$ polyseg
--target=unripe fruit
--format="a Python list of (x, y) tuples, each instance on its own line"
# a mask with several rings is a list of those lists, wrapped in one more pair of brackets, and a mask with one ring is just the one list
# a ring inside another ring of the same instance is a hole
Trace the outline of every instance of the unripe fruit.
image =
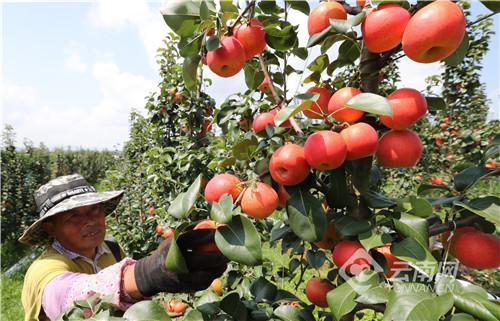
[(352, 87), (345, 87), (335, 92), (331, 97), (328, 104), (328, 113), (332, 115), (333, 118), (341, 122), (354, 123), (362, 117), (364, 113), (363, 111), (351, 108), (345, 106), (349, 101), (350, 99), (359, 94), (362, 93), (360, 90)]
[(387, 99), (392, 107), (393, 115), (392, 116), (381, 115), (380, 120), (386, 127), (399, 130), (408, 128), (414, 124), (426, 114), (427, 110), (427, 103), (424, 96), (417, 90), (409, 88), (403, 88), (395, 91), (387, 97)]
[(335, 246), (332, 253), (332, 259), (337, 267), (345, 269), (346, 272), (357, 275), (364, 269), (370, 266), (371, 261), (371, 257), (367, 251), (363, 247), (359, 242), (355, 241), (348, 240), (344, 240)]
[(241, 208), (242, 212), (256, 219), (263, 219), (267, 217), (272, 214), (277, 207), (279, 201), (278, 196), (276, 192), (272, 187), (267, 184), (260, 182), (256, 182), (255, 188), (251, 186), (245, 190), (241, 200)]
[(376, 155), (379, 163), (381, 166), (392, 167), (412, 167), (417, 164), (423, 151), (423, 147), (419, 137), (416, 133), (410, 130), (391, 130), (383, 135), (380, 139)]
[(262, 23), (254, 18), (250, 20), (250, 24), (240, 24), (235, 27), (233, 31), (234, 36), (239, 40), (245, 51), (245, 56), (247, 60), (258, 54), (262, 52), (266, 46), (265, 33)]
[(338, 244), (341, 240), (339, 236), (337, 235), (335, 225), (335, 220), (331, 220), (333, 221), (330, 221), (324, 234), (321, 240), (315, 243), (316, 246), (322, 249), (325, 249), (330, 250), (334, 248), (336, 244)]
[(330, 26), (330, 18), (336, 19), (340, 19), (347, 20), (347, 13), (342, 5), (334, 1), (330, 1), (328, 2), (322, 2), (315, 8), (310, 12), (308, 19), (308, 31), (309, 35), (313, 35), (322, 31), (326, 28)]
[(443, 129), (447, 129), (448, 127), (448, 123), (444, 123), (444, 122), (440, 124), (440, 128)]
[(332, 94), (327, 88), (319, 87), (312, 87), (307, 90), (307, 93), (319, 93), (320, 95), (316, 102), (311, 102), (311, 106), (307, 109), (303, 111), (304, 115), (309, 118), (316, 119), (322, 119), (323, 117), (322, 115), (326, 116), (328, 113), (328, 105), (330, 98)]
[(376, 131), (373, 127), (368, 124), (360, 122), (362, 123), (357, 123), (347, 128), (343, 129), (340, 133), (345, 143), (347, 152), (346, 159), (349, 160), (353, 160), (366, 157), (373, 155), (377, 151), (378, 143), (378, 135)]
[(151, 206), (152, 207), (148, 208), (148, 212), (150, 216), (153, 216), (154, 214), (155, 208)]
[(211, 288), (216, 294), (221, 295), (222, 293), (222, 282), (220, 278), (217, 278), (213, 280), (210, 286)]
[(341, 135), (335, 132), (325, 130), (323, 131), (319, 131), (309, 136), (304, 145), (304, 153), (307, 163), (313, 168), (324, 171), (327, 170), (331, 170), (339, 167), (345, 160), (347, 150), (343, 139)]
[(270, 173), (273, 179), (278, 183), (286, 186), (299, 184), (307, 178), (310, 169), (305, 157), (303, 148), (295, 144), (287, 144), (282, 146), (275, 151), (271, 157), (269, 167)]
[(417, 62), (426, 63), (432, 63), (444, 59), (453, 53), (460, 45), (465, 33), (466, 21), (462, 9), (456, 4), (450, 1), (436, 1), (417, 11), (415, 15), (409, 21), (404, 32), (402, 42), (403, 50), (409, 58)]
[(163, 236), (165, 239), (170, 237), (174, 235), (174, 229), (170, 227), (168, 228), (164, 231)]
[(260, 132), (264, 130), (268, 124), (270, 125), (274, 125), (274, 116), (275, 115), (270, 112), (264, 112), (256, 116), (252, 124), (252, 128), (256, 134), (257, 133)]
[(496, 236), (478, 231), (474, 232), (471, 231), (460, 234), (457, 238), (453, 237), (451, 245), (454, 256), (464, 265), (470, 268), (481, 269), (488, 269), (500, 267), (500, 239)]
[(229, 36), (231, 37), (223, 37), (220, 42), (222, 47), (207, 53), (207, 64), (214, 73), (222, 77), (230, 77), (238, 73), (243, 68), (245, 61), (245, 50), (239, 41), (235, 37)]
[(236, 176), (229, 174), (225, 173), (214, 176), (207, 184), (205, 188), (205, 197), (208, 202), (215, 202), (219, 200), (222, 195), (226, 193), (231, 195), (233, 202), (236, 201), (239, 195), (242, 190), (240, 180)]
[(380, 5), (369, 13), (363, 21), (361, 27), (364, 42), (369, 50), (374, 53), (381, 53), (392, 49), (398, 46), (401, 42), (405, 28), (411, 17), (411, 13), (399, 5), (395, 4), (386, 4), (384, 5)]
[(157, 225), (155, 229), (155, 231), (158, 235), (162, 235), (163, 231), (163, 229), (161, 225)]
[(187, 304), (181, 300), (177, 300), (175, 299), (168, 302), (167, 312), (171, 314), (178, 315), (183, 314), (187, 307)]
[(335, 287), (327, 279), (312, 278), (307, 281), (306, 287), (306, 295), (309, 301), (314, 304), (320, 307), (328, 307), (327, 298), (327, 293)]
[(257, 88), (263, 93), (267, 93), (271, 91), (269, 79), (266, 76), (263, 81), (261, 83)]
[(374, 250), (384, 255), (387, 265), (387, 270), (386, 277), (391, 278), (398, 270), (402, 270), (408, 267), (408, 263), (404, 261), (400, 260), (393, 255), (390, 250), (390, 244), (386, 244), (386, 245), (376, 248)]

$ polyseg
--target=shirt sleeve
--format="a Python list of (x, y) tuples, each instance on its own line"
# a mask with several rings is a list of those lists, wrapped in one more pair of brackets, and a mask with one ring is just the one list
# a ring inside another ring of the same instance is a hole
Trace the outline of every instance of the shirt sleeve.
[(125, 267), (134, 263), (134, 259), (126, 258), (121, 261), (102, 270), (96, 274), (91, 274), (67, 272), (57, 276), (48, 282), (43, 291), (42, 300), (42, 306), (45, 313), (50, 320), (54, 320), (63, 312), (72, 305), (73, 301), (85, 299), (96, 293), (100, 293), (103, 297), (112, 294), (111, 304), (121, 310), (125, 310), (135, 302), (123, 289), (123, 272)]

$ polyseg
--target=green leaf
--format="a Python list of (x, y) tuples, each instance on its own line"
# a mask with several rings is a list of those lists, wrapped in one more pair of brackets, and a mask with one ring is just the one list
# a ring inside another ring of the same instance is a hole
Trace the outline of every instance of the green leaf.
[(292, 306), (286, 304), (282, 304), (284, 305), (281, 305), (273, 311), (273, 314), (278, 318), (283, 321), (301, 321), (300, 315), (300, 310)]
[(170, 205), (167, 211), (168, 213), (178, 219), (187, 217), (193, 209), (196, 201), (199, 195), (201, 187), (201, 178), (202, 176), (201, 173), (188, 189), (187, 191), (178, 195)]
[(320, 49), (322, 54), (326, 53), (329, 48), (334, 44), (337, 42), (344, 40), (345, 40), (345, 36), (344, 35), (334, 34), (335, 35), (331, 35), (327, 36), (321, 44), (321, 49)]
[(460, 310), (476, 317), (484, 321), (498, 321), (499, 319), (495, 317), (495, 315), (487, 309), (481, 301), (476, 299), (476, 298), (465, 295), (455, 294), (450, 294), (453, 296), (454, 304)]
[(432, 97), (429, 96), (425, 97), (427, 104), (429, 112), (430, 111), (445, 110), (447, 107), (446, 101), (441, 97)]
[(299, 94), (294, 97), (295, 99), (304, 100), (310, 101), (313, 102), (317, 101), (319, 99), (320, 95), (319, 93), (302, 93), (304, 94)]
[(215, 221), (220, 223), (225, 224), (231, 221), (232, 216), (233, 204), (233, 199), (229, 194), (225, 193), (219, 200), (218, 202), (213, 202), (210, 214), (211, 219)]
[(148, 300), (144, 300), (146, 301), (141, 301), (134, 304), (124, 312), (123, 318), (128, 321), (152, 320), (163, 321), (170, 321), (171, 319), (163, 307), (159, 303)]
[(301, 104), (293, 105), (289, 105), (284, 108), (283, 108), (276, 114), (274, 119), (276, 127), (277, 126), (278, 127), (290, 118), (302, 111), (309, 108), (309, 105), (302, 103)]
[(216, 11), (216, 7), (214, 1), (212, 0), (204, 0), (206, 1), (201, 1), (200, 8), (200, 18), (203, 20), (207, 20), (211, 18), (215, 15)]
[(231, 260), (235, 261), (239, 263), (252, 266), (260, 264), (262, 260), (262, 249), (260, 237), (255, 227), (249, 219), (241, 215), (235, 215), (232, 219), (226, 226), (222, 226), (217, 229), (215, 236), (216, 244), (224, 256)]
[(340, 237), (352, 236), (356, 236), (367, 232), (371, 230), (371, 225), (369, 221), (348, 216), (343, 216), (336, 220), (335, 226), (337, 233)]
[(468, 314), (464, 313), (459, 313), (451, 315), (451, 318), (447, 321), (475, 321), (476, 319), (472, 316)]
[(432, 205), (424, 198), (420, 198), (413, 195), (412, 196), (411, 194), (410, 199), (411, 208), (409, 212), (410, 213), (419, 217), (423, 217), (424, 218), (429, 216), (432, 215), (433, 211)]
[(262, 71), (261, 72), (259, 68), (255, 68), (252, 64), (245, 64), (244, 71), (245, 77), (245, 81), (248, 88), (253, 90), (255, 89), (261, 84), (264, 79), (264, 75)]
[(235, 5), (234, 5), (232, 0), (220, 0), (220, 4), (222, 12), (231, 12), (238, 13), (238, 7)]
[(353, 290), (359, 295), (363, 294), (370, 290), (370, 289), (379, 285), (379, 278), (377, 272), (372, 270), (366, 269), (359, 273), (358, 275), (347, 280), (347, 282)]
[(389, 208), (393, 206), (398, 205), (397, 204), (396, 200), (380, 193), (372, 190), (370, 190), (362, 196), (368, 206), (372, 208), (378, 209), (385, 208)]
[(165, 7), (160, 11), (167, 25), (177, 34), (182, 37), (192, 35), (196, 30), (200, 22), (200, 6), (201, 2), (199, 1), (185, 0), (187, 1), (168, 1)]
[(332, 27), (333, 25), (334, 30), (340, 33), (344, 34), (348, 32), (351, 28), (361, 23), (366, 13), (365, 11), (361, 11), (360, 13), (355, 16), (348, 19), (336, 19), (330, 18), (329, 20)]
[(358, 238), (360, 242), (366, 250), (370, 250), (370, 249), (378, 247), (391, 242), (392, 238), (390, 234), (384, 233), (381, 231), (377, 229), (373, 229), (369, 231), (358, 235)]
[(203, 34), (204, 33), (198, 33), (200, 34), (196, 34), (189, 36), (191, 37), (182, 37), (179, 41), (178, 46), (180, 55), (185, 58), (198, 55), (199, 52), (201, 47), (201, 42)]
[(340, 45), (339, 50), (339, 55), (337, 60), (343, 64), (353, 64), (360, 56), (360, 48), (357, 43), (358, 42), (354, 41), (350, 40), (346, 40)]
[(355, 299), (357, 294), (350, 285), (347, 282), (332, 290), (327, 293), (327, 300), (330, 310), (334, 316), (336, 320), (340, 320), (343, 316), (351, 312), (355, 308), (356, 304)]
[(462, 62), (466, 55), (468, 51), (469, 47), (469, 37), (467, 33), (468, 32), (466, 32), (459, 47), (456, 49), (454, 53), (444, 59), (444, 62), (448, 65), (454, 67), (456, 67)]
[(289, 223), (293, 232), (302, 239), (309, 242), (314, 242), (321, 239), (325, 233), (327, 222), (326, 215), (319, 200), (312, 195), (308, 190), (297, 186), (286, 187), (289, 197), (287, 204), (287, 213), (289, 217)]
[(438, 271), (438, 263), (429, 250), (417, 240), (411, 237), (407, 237), (403, 241), (391, 244), (391, 253), (395, 256), (400, 259), (411, 263), (419, 269), (430, 277), (434, 276)]
[(326, 259), (324, 251), (319, 251), (309, 250), (306, 255), (307, 261), (311, 267), (317, 269), (323, 266), (324, 263)]
[(329, 26), (322, 31), (311, 36), (310, 37), (307, 44), (307, 48), (309, 48), (319, 43), (333, 30), (333, 26)]
[(454, 205), (464, 208), (478, 215), (495, 224), (500, 225), (500, 215), (497, 213), (500, 213), (500, 199), (495, 196), (487, 196), (485, 197), (477, 198), (467, 203), (458, 201), (454, 201)]
[(188, 57), (184, 59), (183, 66), (183, 78), (186, 88), (187, 88), (192, 91), (195, 90), (198, 82), (197, 75), (197, 71), (199, 63), (201, 59), (201, 56), (197, 55), (196, 56)]
[(409, 237), (397, 243), (393, 243), (391, 246), (391, 253), (396, 256), (406, 261), (410, 261), (410, 259), (421, 261), (425, 259), (425, 249), (413, 238)]
[(446, 191), (450, 191), (450, 187), (446, 185), (441, 185), (433, 184), (423, 183), (418, 187), (417, 192), (417, 194), (420, 195), (424, 195), (428, 192), (432, 190), (438, 189)]
[(188, 273), (187, 265), (182, 253), (177, 243), (177, 239), (187, 225), (189, 224), (185, 223), (177, 228), (176, 227), (165, 261), (165, 265), (168, 270), (177, 273)]
[(238, 160), (248, 160), (251, 156), (256, 150), (258, 145), (258, 141), (256, 137), (252, 135), (250, 139), (244, 139), (239, 142), (233, 146), (233, 153), (234, 157)]
[(348, 107), (360, 110), (378, 115), (387, 115), (392, 116), (392, 108), (387, 99), (379, 95), (374, 94), (370, 93), (362, 93), (357, 95), (350, 99), (346, 105)]
[(465, 169), (454, 177), (454, 186), (457, 191), (463, 191), (471, 186), (477, 181), (483, 177), (488, 175), (490, 172), (488, 169), (482, 166), (476, 166), (478, 167), (473, 167)]
[(384, 315), (384, 321), (405, 321), (414, 320), (437, 321), (449, 311), (453, 306), (453, 299), (451, 293), (443, 296), (434, 296), (429, 293), (420, 293), (404, 294), (392, 292)]
[(273, 284), (263, 277), (258, 277), (250, 286), (250, 291), (254, 297), (254, 300), (257, 302), (265, 301), (269, 302), (273, 302), (277, 294), (277, 287)]
[(239, 320), (244, 321), (248, 320), (248, 313), (247, 309), (243, 303), (240, 299), (239, 295), (234, 292), (225, 296), (220, 302), (220, 308), (234, 318), (234, 320)]
[(207, 51), (213, 51), (221, 47), (221, 44), (218, 36), (214, 35), (211, 35), (207, 40), (206, 45)]
[(499, 2), (496, 0), (480, 0), (481, 3), (486, 7), (493, 12), (497, 12), (496, 13), (500, 12), (500, 2)]
[(356, 302), (362, 303), (365, 304), (378, 304), (387, 303), (389, 299), (390, 291), (389, 289), (381, 286), (375, 286), (367, 291), (357, 298), (356, 297)]
[(205, 321), (205, 320), (202, 313), (200, 311), (196, 310), (191, 310), (185, 315), (184, 320), (185, 321)]
[(305, 15), (309, 15), (310, 11), (310, 9), (308, 1), (302, 0), (285, 0), (285, 3), (290, 5), (291, 8), (295, 10), (299, 11), (305, 14)]
[(319, 56), (307, 67), (310, 71), (322, 73), (327, 67), (329, 63), (329, 60), (328, 55), (324, 54), (323, 54)]
[(426, 219), (404, 213), (402, 213), (400, 219), (393, 218), (393, 221), (396, 231), (400, 233), (406, 237), (412, 237), (419, 241), (422, 244), (427, 245), (429, 236), (428, 235), (428, 224)]
[[(264, 29), (266, 33), (266, 41), (269, 46), (279, 51), (286, 51), (292, 48), (298, 41), (297, 34), (295, 30), (295, 27), (288, 22), (280, 21), (279, 23), (269, 24), (271, 25), (266, 25)], [(259, 3), (269, 2), (267, 1), (263, 1)]]

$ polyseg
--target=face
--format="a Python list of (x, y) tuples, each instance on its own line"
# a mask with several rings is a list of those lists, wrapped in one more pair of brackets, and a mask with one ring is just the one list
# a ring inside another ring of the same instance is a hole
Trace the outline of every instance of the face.
[(82, 207), (58, 214), (52, 218), (43, 223), (43, 228), (52, 236), (56, 239), (66, 248), (81, 255), (91, 258), (95, 255), (95, 248), (104, 241), (106, 228), (105, 219), (105, 213), (102, 205), (96, 204)]

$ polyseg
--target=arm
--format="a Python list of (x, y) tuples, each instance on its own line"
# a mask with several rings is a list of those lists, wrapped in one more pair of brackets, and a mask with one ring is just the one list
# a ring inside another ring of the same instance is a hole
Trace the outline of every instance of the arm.
[[(96, 274), (91, 274), (68, 272), (62, 274), (54, 278), (48, 282), (43, 291), (42, 300), (42, 307), (45, 313), (51, 320), (55, 320), (59, 314), (71, 306), (73, 301), (87, 298), (95, 293), (101, 293), (105, 295), (112, 294), (113, 296), (111, 303), (120, 309), (125, 310), (136, 301), (129, 295), (125, 280), (130, 272), (130, 268), (135, 264), (134, 260), (127, 258), (102, 270)], [(133, 295), (133, 289), (129, 291)]]

